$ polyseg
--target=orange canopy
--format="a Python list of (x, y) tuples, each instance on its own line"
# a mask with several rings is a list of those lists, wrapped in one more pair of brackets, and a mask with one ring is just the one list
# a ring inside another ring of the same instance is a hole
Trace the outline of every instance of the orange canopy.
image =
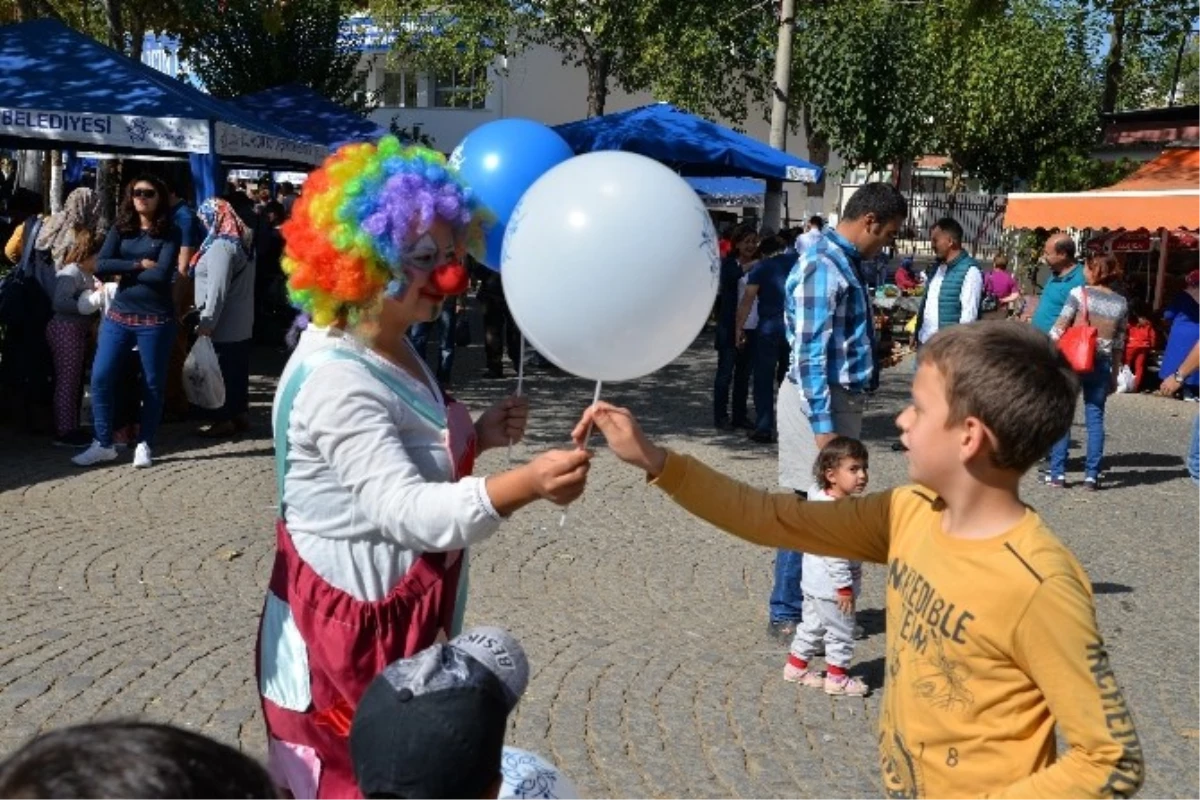
[(1200, 228), (1200, 148), (1169, 148), (1123, 180), (1107, 188), (1077, 193), (1015, 193), (1008, 195), (1004, 227), (1025, 228), (1157, 229)]

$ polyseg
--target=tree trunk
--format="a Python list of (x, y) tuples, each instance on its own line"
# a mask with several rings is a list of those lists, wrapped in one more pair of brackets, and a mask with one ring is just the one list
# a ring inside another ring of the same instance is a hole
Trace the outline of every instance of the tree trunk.
[(15, 183), (16, 187), (21, 187), (42, 195), (44, 190), (41, 152), (34, 150), (19, 150), (17, 154), (17, 177)]
[(131, 14), (130, 25), (131, 23), (130, 33), (131, 45), (129, 54), (131, 59), (137, 62), (141, 61), (144, 45), (146, 26), (144, 19), (139, 14)]
[(37, 3), (33, 0), (17, 0), (16, 5), (16, 22), (24, 22), (37, 18)]
[[(777, 49), (775, 54), (769, 141), (770, 146), (786, 152), (786, 139), (792, 65), (792, 51), (794, 31), (795, 0), (781, 0), (777, 37)], [(767, 180), (762, 222), (762, 229), (773, 233), (778, 231), (782, 224), (783, 187), (779, 180)]]
[(63, 206), (64, 174), (63, 155), (61, 150), (52, 150), (50, 154), (49, 194), (48, 203), (50, 213), (57, 213), (61, 211)]
[(1104, 86), (1102, 98), (1102, 113), (1111, 113), (1115, 111), (1124, 69), (1124, 43), (1126, 31), (1126, 11), (1125, 4), (1119, 0), (1114, 6), (1110, 34), (1110, 48), (1105, 60), (1104, 77)]
[(125, 50), (125, 39), (121, 13), (121, 0), (102, 0), (106, 23), (109, 46), (121, 52)]
[(611, 58), (608, 52), (602, 49), (597, 52), (595, 57), (587, 61), (588, 79), (588, 117), (600, 116), (604, 114), (605, 105), (607, 97), (609, 72), (611, 63)]
[(100, 209), (98, 230), (105, 231), (111, 226), (115, 219), (116, 205), (116, 195), (119, 188), (119, 180), (117, 174), (118, 159), (113, 158), (101, 158), (98, 163), (96, 175), (96, 191), (100, 198)]
[(814, 128), (808, 108), (804, 107), (802, 111), (802, 122), (808, 149), (808, 160), (813, 164), (822, 168), (821, 180), (816, 183), (806, 185), (807, 199), (819, 201), (820, 207), (816, 212), (810, 207), (814, 205), (810, 201), (808, 212), (813, 213), (819, 213), (824, 216), (824, 201), (827, 184), (825, 170), (828, 164), (831, 150), (826, 138)]

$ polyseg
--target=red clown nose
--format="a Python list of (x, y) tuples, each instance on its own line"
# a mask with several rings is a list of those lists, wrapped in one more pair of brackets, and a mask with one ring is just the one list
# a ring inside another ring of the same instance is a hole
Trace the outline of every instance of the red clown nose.
[(430, 273), (429, 286), (440, 294), (448, 296), (464, 294), (469, 289), (469, 277), (466, 267), (460, 262), (450, 262), (436, 268)]

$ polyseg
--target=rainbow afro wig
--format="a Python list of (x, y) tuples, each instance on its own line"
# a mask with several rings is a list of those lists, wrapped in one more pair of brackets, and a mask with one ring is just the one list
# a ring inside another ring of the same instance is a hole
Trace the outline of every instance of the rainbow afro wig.
[(375, 144), (361, 143), (345, 145), (327, 158), (323, 165), (309, 176), (290, 216), (281, 229), (286, 243), (281, 267), (287, 276), (291, 303), (308, 314), (316, 325), (329, 326), (342, 317), (352, 324), (381, 301), (385, 287), (399, 277), (407, 249), (439, 220), (451, 225), (460, 252), (481, 239), (485, 214), (470, 190), (448, 166), (442, 155), (429, 149), (402, 145), (394, 136), (385, 136)]

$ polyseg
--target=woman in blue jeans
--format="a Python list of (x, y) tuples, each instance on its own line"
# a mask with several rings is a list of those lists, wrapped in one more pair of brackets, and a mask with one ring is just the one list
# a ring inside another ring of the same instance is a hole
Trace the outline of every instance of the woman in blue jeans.
[[(1111, 287), (1123, 276), (1119, 264), (1112, 255), (1093, 256), (1085, 266), (1086, 285), (1071, 290), (1060, 315), (1050, 332), (1050, 337), (1057, 342), (1072, 324), (1090, 325), (1097, 329), (1097, 347), (1094, 370), (1080, 375), (1087, 433), (1084, 489), (1099, 490), (1105, 437), (1104, 422), (1107, 397), (1116, 390), (1116, 372), (1113, 365), (1123, 364), (1128, 317), (1128, 302)], [(1058, 489), (1066, 486), (1065, 473), (1070, 441), (1069, 431), (1051, 450), (1047, 484)]]
[(101, 325), (92, 369), (91, 392), (95, 436), (91, 446), (71, 460), (78, 466), (87, 466), (116, 459), (112, 436), (114, 401), (123, 356), (136, 346), (144, 375), (139, 438), (133, 461), (135, 468), (151, 467), (151, 449), (162, 413), (168, 361), (176, 330), (171, 286), (176, 275), (181, 235), (170, 214), (165, 184), (157, 177), (141, 176), (127, 185), (115, 225), (109, 232), (97, 260), (96, 275), (101, 278), (119, 278), (118, 290)]

